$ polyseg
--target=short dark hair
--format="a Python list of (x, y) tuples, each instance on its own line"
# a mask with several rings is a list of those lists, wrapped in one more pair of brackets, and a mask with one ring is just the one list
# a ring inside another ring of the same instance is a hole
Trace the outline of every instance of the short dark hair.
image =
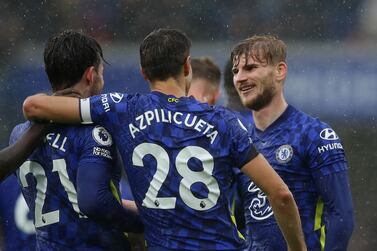
[(50, 38), (47, 43), (44, 52), (44, 57), (45, 69), (52, 87), (53, 91), (70, 87), (79, 82), (86, 69), (91, 66), (94, 66), (97, 71), (102, 59), (104, 62), (102, 49), (98, 42), (93, 38), (83, 34), (83, 33), (71, 30), (66, 30)]
[(276, 36), (272, 35), (256, 35), (242, 41), (234, 47), (231, 53), (231, 59), (234, 65), (238, 65), (241, 56), (244, 55), (246, 56), (246, 60), (251, 56), (255, 61), (267, 64), (275, 64), (286, 61), (286, 55), (287, 47), (285, 43)]
[(174, 29), (159, 29), (155, 30), (145, 37), (140, 46), (140, 63), (145, 75), (150, 81), (159, 80), (165, 80), (171, 77), (177, 77), (183, 69), (183, 65), (190, 53), (191, 42), (187, 36), (181, 31)]
[(202, 78), (207, 80), (212, 83), (215, 87), (219, 87), (221, 78), (221, 71), (220, 69), (211, 58), (207, 57), (202, 57), (200, 58), (193, 58), (191, 59), (191, 63), (193, 75), (193, 79), (198, 78)]

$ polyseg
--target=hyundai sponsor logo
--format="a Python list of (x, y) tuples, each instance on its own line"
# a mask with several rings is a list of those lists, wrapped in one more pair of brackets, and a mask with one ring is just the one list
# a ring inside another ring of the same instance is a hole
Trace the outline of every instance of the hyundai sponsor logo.
[(325, 140), (338, 140), (339, 138), (333, 129), (329, 128), (327, 128), (323, 129), (320, 133), (320, 137)]
[(110, 96), (112, 100), (116, 103), (119, 103), (122, 99), (124, 95), (120, 93), (110, 93)]
[(340, 143), (334, 142), (336, 143), (333, 143), (321, 146), (317, 148), (319, 153), (321, 154), (330, 150), (341, 149), (343, 149), (343, 147), (341, 143)]

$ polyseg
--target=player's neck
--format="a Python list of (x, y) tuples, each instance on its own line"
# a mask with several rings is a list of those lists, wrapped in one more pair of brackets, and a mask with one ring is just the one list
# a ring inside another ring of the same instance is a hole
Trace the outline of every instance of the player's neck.
[(270, 104), (258, 111), (253, 111), (253, 117), (255, 125), (259, 130), (263, 131), (271, 125), (275, 120), (279, 118), (286, 109), (288, 105), (283, 95), (282, 94), (279, 96), (275, 96), (272, 100)]
[(93, 95), (92, 90), (86, 83), (85, 81), (79, 81), (79, 82), (75, 84), (72, 88), (73, 88), (81, 94), (81, 98), (87, 98)]
[(154, 81), (150, 83), (150, 87), (152, 91), (156, 91), (169, 95), (173, 95), (177, 97), (187, 96), (186, 90), (186, 86), (185, 82), (179, 79), (180, 78), (176, 79), (171, 77), (166, 80), (162, 81)]

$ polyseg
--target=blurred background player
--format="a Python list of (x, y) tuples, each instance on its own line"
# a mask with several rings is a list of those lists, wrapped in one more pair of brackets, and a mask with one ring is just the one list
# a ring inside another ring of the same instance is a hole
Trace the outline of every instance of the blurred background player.
[[(220, 95), (220, 89), (221, 71), (219, 66), (209, 57), (191, 58), (192, 72), (193, 75), (189, 91), (189, 95), (191, 95), (196, 99), (202, 102), (206, 102), (210, 105), (215, 105)], [(232, 217), (237, 216), (237, 219), (233, 218), (233, 221), (237, 224), (237, 228), (241, 234), (244, 234), (243, 207), (241, 207), (237, 190), (238, 186), (233, 181), (231, 187), (229, 190), (229, 205), (231, 209)], [(229, 59), (225, 67), (224, 74), (224, 81), (228, 81), (230, 77), (231, 87), (225, 86), (226, 93), (228, 93), (227, 98), (227, 107), (232, 107), (233, 112), (240, 110), (238, 108), (245, 110), (233, 85), (232, 63)], [(242, 173), (237, 167), (235, 173)], [(248, 116), (251, 112), (247, 112)]]
[[(122, 232), (130, 230), (141, 231), (142, 225), (135, 214), (131, 213), (121, 206), (118, 188), (120, 170), (115, 162), (116, 159), (112, 137), (103, 127), (91, 125), (89, 126), (55, 126), (46, 137), (46, 143), (36, 149), (20, 167), (16, 172), (24, 196), (33, 216), (36, 229), (37, 245), (38, 250), (130, 250), (129, 245)], [(72, 31), (65, 31), (49, 39), (44, 52), (45, 68), (54, 92), (70, 87), (75, 89), (83, 97), (101, 93), (103, 86), (103, 57), (101, 47), (95, 40), (80, 33)], [(11, 135), (11, 144), (25, 132), (30, 123), (26, 122), (15, 127)]]
[[(293, 194), (299, 209), (307, 246), (310, 251), (335, 250), (346, 250), (354, 225), (354, 219), (352, 201), (347, 171), (348, 167), (341, 141), (333, 129), (328, 125), (302, 112), (287, 104), (283, 92), (287, 71), (285, 43), (273, 36), (254, 36), (240, 42), (232, 51), (231, 56), (233, 63), (234, 86), (238, 93), (244, 106), (252, 110), (252, 116), (247, 117), (243, 116), (244, 120), (250, 119), (248, 125), (251, 133), (251, 137), (259, 152), (263, 154), (289, 187)], [(285, 242), (277, 225), (270, 204), (261, 189), (244, 175), (240, 175), (238, 181), (241, 186), (241, 197), (244, 201), (244, 209), (248, 236), (252, 241), (250, 250), (286, 250)]]
[(205, 102), (211, 105), (215, 104), (220, 96), (220, 90), (221, 70), (210, 57), (202, 57), (200, 58), (191, 58), (192, 74), (192, 79), (188, 95), (193, 95), (198, 101)]
[(263, 188), (270, 200), (276, 216), (288, 242), (291, 250), (306, 250), (297, 209), (292, 196), (286, 186), (261, 155), (256, 152), (245, 130), (234, 114), (225, 109), (198, 102), (193, 97), (186, 97), (190, 83), (190, 41), (181, 31), (170, 29), (160, 29), (152, 32), (144, 39), (140, 47), (141, 72), (150, 85), (151, 92), (145, 95), (121, 93), (103, 94), (79, 101), (73, 98), (36, 95), (27, 98), (24, 103), (24, 111), (27, 118), (47, 120), (66, 123), (94, 122), (103, 124), (114, 136), (125, 166), (135, 200), (145, 225), (145, 235), (149, 250), (243, 250), (244, 244), (230, 218), (227, 194), (229, 187), (233, 164), (238, 166)]
[(12, 175), (5, 180), (0, 184), (0, 236), (0, 250), (5, 251), (32, 251), (36, 250), (35, 239), (35, 229), (33, 220), (29, 212), (29, 209), (21, 192), (16, 176)]

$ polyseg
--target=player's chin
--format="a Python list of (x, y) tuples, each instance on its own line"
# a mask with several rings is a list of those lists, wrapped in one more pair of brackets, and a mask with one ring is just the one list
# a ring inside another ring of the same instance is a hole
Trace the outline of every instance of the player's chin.
[(249, 99), (245, 99), (244, 102), (242, 102), (244, 106), (250, 109), (255, 110), (255, 108), (257, 104), (256, 99), (254, 98), (247, 98)]
[(248, 107), (250, 103), (253, 103), (251, 102), (250, 101), (250, 100), (243, 98), (241, 98), (241, 102), (243, 106)]
[(241, 97), (241, 101), (243, 105), (247, 107), (248, 106), (253, 104), (254, 103), (254, 99), (255, 99), (252, 95), (248, 94), (242, 94)]

